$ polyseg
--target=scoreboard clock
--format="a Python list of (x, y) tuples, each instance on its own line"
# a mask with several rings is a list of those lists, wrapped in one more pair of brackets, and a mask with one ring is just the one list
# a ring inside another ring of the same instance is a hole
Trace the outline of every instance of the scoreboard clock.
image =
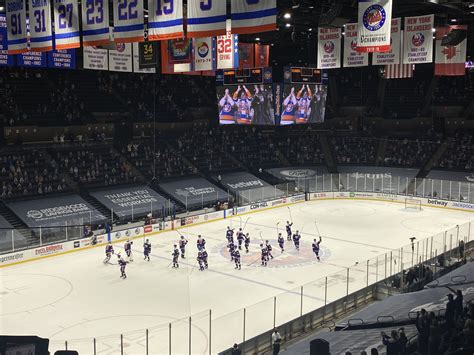
[(284, 83), (313, 83), (317, 84), (322, 82), (322, 72), (320, 69), (309, 67), (284, 67)]
[(242, 69), (232, 69), (223, 71), (223, 84), (226, 85), (252, 84), (272, 83), (272, 68), (244, 68)]

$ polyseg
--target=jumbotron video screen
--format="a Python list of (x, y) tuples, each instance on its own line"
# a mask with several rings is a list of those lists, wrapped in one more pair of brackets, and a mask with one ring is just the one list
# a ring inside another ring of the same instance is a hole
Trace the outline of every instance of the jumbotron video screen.
[(279, 125), (307, 124), (312, 123), (319, 123), (324, 122), (327, 93), (327, 85), (319, 84), (308, 84), (286, 83), (283, 89), (281, 120)]
[(219, 123), (225, 125), (233, 124), (240, 125), (275, 125), (274, 100), (272, 84), (248, 84), (246, 85), (233, 85), (219, 86), (216, 88), (219, 117)]

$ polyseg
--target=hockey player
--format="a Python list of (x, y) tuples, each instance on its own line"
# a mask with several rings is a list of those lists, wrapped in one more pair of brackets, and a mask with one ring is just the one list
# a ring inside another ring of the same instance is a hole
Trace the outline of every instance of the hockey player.
[(268, 251), (265, 245), (262, 243), (261, 245), (260, 243), (261, 251), (261, 265), (266, 267), (267, 266), (268, 258)]
[(268, 256), (272, 259), (273, 259), (273, 256), (271, 252), (272, 252), (272, 247), (269, 242), (270, 241), (266, 240), (265, 247), (266, 247), (268, 252)]
[(127, 257), (130, 260), (128, 261), (133, 261), (132, 249), (133, 241), (127, 240), (124, 245), (124, 249), (126, 253)]
[(296, 97), (298, 105), (296, 117), (296, 123), (298, 124), (307, 123), (311, 112), (311, 108), (310, 106), (312, 97), (312, 93), (309, 85), (306, 86), (308, 91), (304, 91), (305, 87), (304, 84), (299, 92), (298, 92)]
[(281, 250), (281, 253), (285, 252), (284, 251), (284, 245), (285, 241), (281, 233), (279, 233), (278, 236), (278, 244)]
[(312, 245), (312, 249), (315, 254), (318, 261), (320, 261), (319, 253), (320, 249), (320, 244), (322, 240), (322, 238), (320, 237), (318, 242), (315, 238), (313, 241)]
[(246, 248), (246, 253), (250, 252), (249, 251), (250, 239), (249, 233), (246, 233), (244, 242), (245, 250)]
[(233, 258), (235, 263), (235, 269), (241, 269), (241, 258), (239, 250), (235, 250), (233, 254)]
[(283, 111), (281, 115), (281, 118), (280, 125), (290, 125), (295, 123), (295, 117), (297, 105), (297, 99), (295, 95), (295, 90), (292, 86), (290, 94), (284, 99), (283, 104)]
[(144, 260), (149, 261), (150, 261), (150, 257), (151, 249), (152, 247), (150, 241), (149, 243), (149, 239), (146, 239), (146, 240), (143, 246), (144, 248)]
[(188, 242), (188, 240), (183, 237), (185, 236), (181, 236), (180, 240), (179, 241), (179, 247), (181, 254), (181, 258), (185, 258), (185, 248)]
[(203, 252), (199, 251), (201, 252), (198, 252), (197, 260), (199, 267), (200, 271), (204, 271), (204, 263)]
[(301, 235), (300, 236), (298, 229), (294, 235), (293, 234), (293, 239), (294, 245), (297, 251), (298, 250), (299, 250)]
[(198, 235), (197, 243), (197, 247), (198, 251), (202, 251), (205, 247), (206, 242), (204, 238), (200, 235)]
[(230, 89), (225, 89), (224, 95), (225, 96), (221, 98), (219, 102), (219, 106), (220, 110), (219, 115), (220, 124), (235, 124), (235, 104), (236, 104), (234, 100), (231, 96), (229, 90)]
[(174, 249), (172, 255), (173, 259), (172, 260), (173, 266), (171, 267), (175, 268), (179, 268), (179, 265), (178, 260), (180, 252), (179, 251), (177, 245), (174, 245)]
[(204, 249), (202, 252), (202, 256), (205, 268), (208, 269), (208, 254), (206, 250)]
[(118, 259), (118, 263), (120, 267), (121, 275), (120, 277), (124, 279), (127, 278), (125, 270), (126, 269), (126, 265), (128, 262), (123, 259), (120, 254), (119, 252), (117, 255)]
[(235, 260), (233, 258), (234, 252), (236, 249), (236, 247), (234, 243), (232, 242), (230, 242), (228, 246), (229, 252), (231, 257), (231, 261)]
[[(251, 105), (253, 98), (250, 91), (246, 87), (244, 84), (242, 87), (239, 85), (233, 96), (233, 99), (236, 104), (237, 108), (237, 124), (251, 124), (254, 114), (254, 110)], [(240, 92), (240, 97), (238, 96)]]
[(105, 264), (109, 263), (110, 259), (112, 254), (113, 256), (114, 252), (113, 246), (111, 242), (109, 242), (106, 246), (105, 251), (106, 257), (103, 262)]
[(290, 241), (292, 240), (292, 232), (291, 228), (293, 224), (288, 221), (287, 220), (286, 228), (287, 236), (287, 240)]
[(238, 249), (241, 250), (242, 250), (242, 244), (245, 238), (245, 236), (242, 230), (242, 228), (239, 228), (239, 231), (237, 233)]
[(233, 240), (234, 229), (231, 229), (228, 225), (226, 233), (226, 237), (228, 244), (229, 244), (234, 241)]

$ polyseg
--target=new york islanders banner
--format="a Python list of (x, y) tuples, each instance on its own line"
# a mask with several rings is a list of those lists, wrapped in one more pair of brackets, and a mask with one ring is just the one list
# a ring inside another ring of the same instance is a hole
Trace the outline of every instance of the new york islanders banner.
[(183, 0), (149, 0), (148, 3), (149, 8), (148, 27), (148, 37), (150, 41), (184, 38), (183, 17)]
[(187, 7), (187, 37), (202, 37), (224, 35), (226, 32), (226, 1), (198, 0), (188, 0)]
[(0, 66), (11, 66), (14, 64), (13, 61), (13, 56), (9, 55), (8, 54), (8, 46), (7, 27), (7, 23), (6, 16), (4, 13), (0, 13)]
[(344, 44), (344, 48), (343, 67), (353, 67), (368, 66), (368, 53), (360, 52), (357, 51), (358, 29), (358, 25), (355, 23), (350, 23), (345, 26)]
[(341, 44), (341, 28), (318, 28), (318, 50), (317, 69), (329, 69), (340, 68)]
[(385, 52), (390, 50), (390, 29), (392, 14), (392, 0), (359, 0), (358, 15), (358, 44), (357, 51), (362, 52)]
[(194, 40), (195, 44), (194, 49), (194, 70), (199, 71), (212, 70), (216, 70), (216, 39), (211, 37), (206, 37), (204, 38), (197, 38)]
[(144, 18), (143, 1), (135, 0), (113, 0), (114, 24), (114, 40), (119, 43), (134, 42), (140, 42), (144, 41)]
[(403, 64), (427, 63), (432, 63), (433, 47), (433, 37), (432, 30), (434, 23), (434, 15), (425, 15), (427, 16), (409, 17), (405, 17), (404, 36), (404, 51)]
[(392, 19), (391, 26), (391, 47), (390, 51), (386, 52), (381, 52), (373, 53), (372, 64), (375, 65), (383, 65), (400, 64), (400, 53), (401, 47), (400, 49), (401, 38), (400, 40), (401, 32), (401, 18)]
[(232, 31), (233, 34), (243, 34), (256, 33), (276, 30), (276, 17), (277, 13), (276, 4), (276, 0), (233, 0), (231, 3), (231, 9)]
[(25, 0), (6, 0), (5, 6), (6, 4), (7, 27), (8, 33), (7, 32), (8, 44), (8, 54), (16, 54), (26, 52), (28, 51), (26, 20)]
[(441, 43), (444, 36), (452, 30), (457, 29), (467, 30), (467, 26), (461, 25), (455, 25), (451, 26), (436, 28), (436, 39), (435, 62), (435, 75), (440, 76), (464, 76), (466, 72), (465, 65), (467, 45), (467, 37), (462, 42), (455, 46), (443, 46)]
[(108, 0), (88, 0), (82, 3), (82, 26), (83, 46), (97, 46), (106, 44), (110, 42), (109, 15), (109, 11)]
[[(55, 45), (56, 49), (67, 49), (80, 47), (79, 11), (78, 0), (53, 0), (54, 2), (55, 39)], [(82, 6), (87, 6), (91, 1), (84, 1)]]
[(51, 15), (50, 4), (49, 0), (28, 0), (29, 8), (30, 32), (30, 49), (38, 52), (49, 51), (53, 48), (52, 30)]
[(89, 46), (83, 49), (83, 63), (84, 69), (101, 70), (109, 70), (108, 55), (108, 50)]
[(117, 43), (115, 50), (108, 50), (109, 71), (124, 72), (133, 72), (132, 63), (132, 43)]

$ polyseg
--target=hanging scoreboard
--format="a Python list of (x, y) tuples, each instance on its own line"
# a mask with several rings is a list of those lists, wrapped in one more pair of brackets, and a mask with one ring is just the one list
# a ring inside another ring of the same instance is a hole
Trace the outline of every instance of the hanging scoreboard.
[(306, 83), (310, 84), (312, 83), (317, 84), (322, 82), (322, 72), (320, 69), (309, 67), (284, 67), (284, 83)]
[(249, 84), (253, 84), (272, 83), (272, 72), (271, 68), (246, 68), (242, 69), (223, 70), (223, 85)]

